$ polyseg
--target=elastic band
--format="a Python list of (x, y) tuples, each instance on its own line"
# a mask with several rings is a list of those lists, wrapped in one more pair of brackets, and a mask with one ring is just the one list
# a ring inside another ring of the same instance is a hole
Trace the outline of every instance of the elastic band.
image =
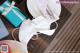
[(16, 40), (17, 40), (14, 36), (14, 31), (20, 28), (16, 28), (12, 30), (12, 34), (11, 34), (13, 39)]
[(57, 26), (56, 25), (56, 30), (58, 28), (58, 24), (59, 23), (55, 22)]
[[(37, 40), (39, 36), (38, 34), (36, 35), (34, 35), (31, 39), (33, 40)], [(36, 38), (32, 38), (35, 36), (36, 36)]]

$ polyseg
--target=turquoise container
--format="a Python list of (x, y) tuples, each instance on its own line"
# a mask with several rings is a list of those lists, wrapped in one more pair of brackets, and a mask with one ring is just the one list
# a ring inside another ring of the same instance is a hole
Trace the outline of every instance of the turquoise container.
[(2, 4), (0, 6), (0, 13), (4, 16), (5, 16), (8, 21), (16, 27), (19, 27), (22, 22), (24, 22), (22, 21), (26, 19), (26, 18), (20, 11), (17, 7), (15, 7), (13, 3), (11, 3), (7, 0)]

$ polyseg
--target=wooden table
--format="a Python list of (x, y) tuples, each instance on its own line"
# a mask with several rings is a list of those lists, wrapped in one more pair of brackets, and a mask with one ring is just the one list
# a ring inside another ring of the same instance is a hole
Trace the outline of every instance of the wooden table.
[(44, 53), (80, 53), (80, 5), (74, 5), (71, 9), (71, 15), (64, 25), (60, 30), (52, 41), (51, 43), (45, 51)]

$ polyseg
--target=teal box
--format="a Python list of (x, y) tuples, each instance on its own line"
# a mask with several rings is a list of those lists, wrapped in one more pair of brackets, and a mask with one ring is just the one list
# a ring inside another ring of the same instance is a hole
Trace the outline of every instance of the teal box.
[(25, 18), (26, 20), (26, 17), (22, 14), (18, 8), (14, 6), (14, 2), (11, 3), (7, 0), (0, 6), (0, 8), (3, 10), (0, 10), (0, 12), (1, 12), (3, 16), (5, 16), (8, 21), (16, 27), (17, 27), (22, 23)]

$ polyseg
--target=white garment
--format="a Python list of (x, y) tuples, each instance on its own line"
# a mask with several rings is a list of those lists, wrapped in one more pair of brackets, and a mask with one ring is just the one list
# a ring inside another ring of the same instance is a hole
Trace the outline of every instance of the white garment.
[[(28, 6), (28, 9), (32, 16), (36, 19), (34, 19), (31, 21), (31, 20), (24, 20), (23, 23), (21, 25), (19, 30), (19, 39), (21, 42), (25, 44), (28, 44), (31, 38), (33, 37), (34, 35), (37, 35), (37, 32), (39, 32), (47, 35), (52, 35), (55, 32), (56, 29), (52, 29), (52, 30), (50, 30), (50, 26), (52, 22), (54, 22), (56, 21), (59, 20), (59, 16), (61, 11), (61, 6), (60, 3), (56, 3), (56, 1), (59, 1), (59, 0), (27, 0), (27, 6)], [(48, 13), (47, 11), (49, 11)], [(51, 18), (51, 17), (53, 17)], [(49, 13), (49, 14), (48, 14)], [(52, 19), (53, 18), (53, 19)]]
[(27, 3), (28, 9), (31, 14), (34, 18), (36, 18), (40, 16), (44, 16), (46, 18), (50, 20), (50, 19), (54, 21), (54, 22), (58, 20), (59, 20), (59, 16), (61, 12), (61, 4), (56, 2), (60, 1), (58, 0), (28, 0)]
[(32, 20), (23, 20), (25, 21), (21, 24), (19, 32), (19, 40), (24, 43), (27, 44), (28, 44), (28, 43), (33, 36), (33, 35), (37, 35), (37, 32), (43, 33), (48, 35), (52, 35), (55, 31), (57, 29), (54, 29), (50, 30), (50, 26), (52, 22), (53, 21), (48, 20), (41, 16), (37, 18), (35, 18), (35, 19), (31, 21)]

